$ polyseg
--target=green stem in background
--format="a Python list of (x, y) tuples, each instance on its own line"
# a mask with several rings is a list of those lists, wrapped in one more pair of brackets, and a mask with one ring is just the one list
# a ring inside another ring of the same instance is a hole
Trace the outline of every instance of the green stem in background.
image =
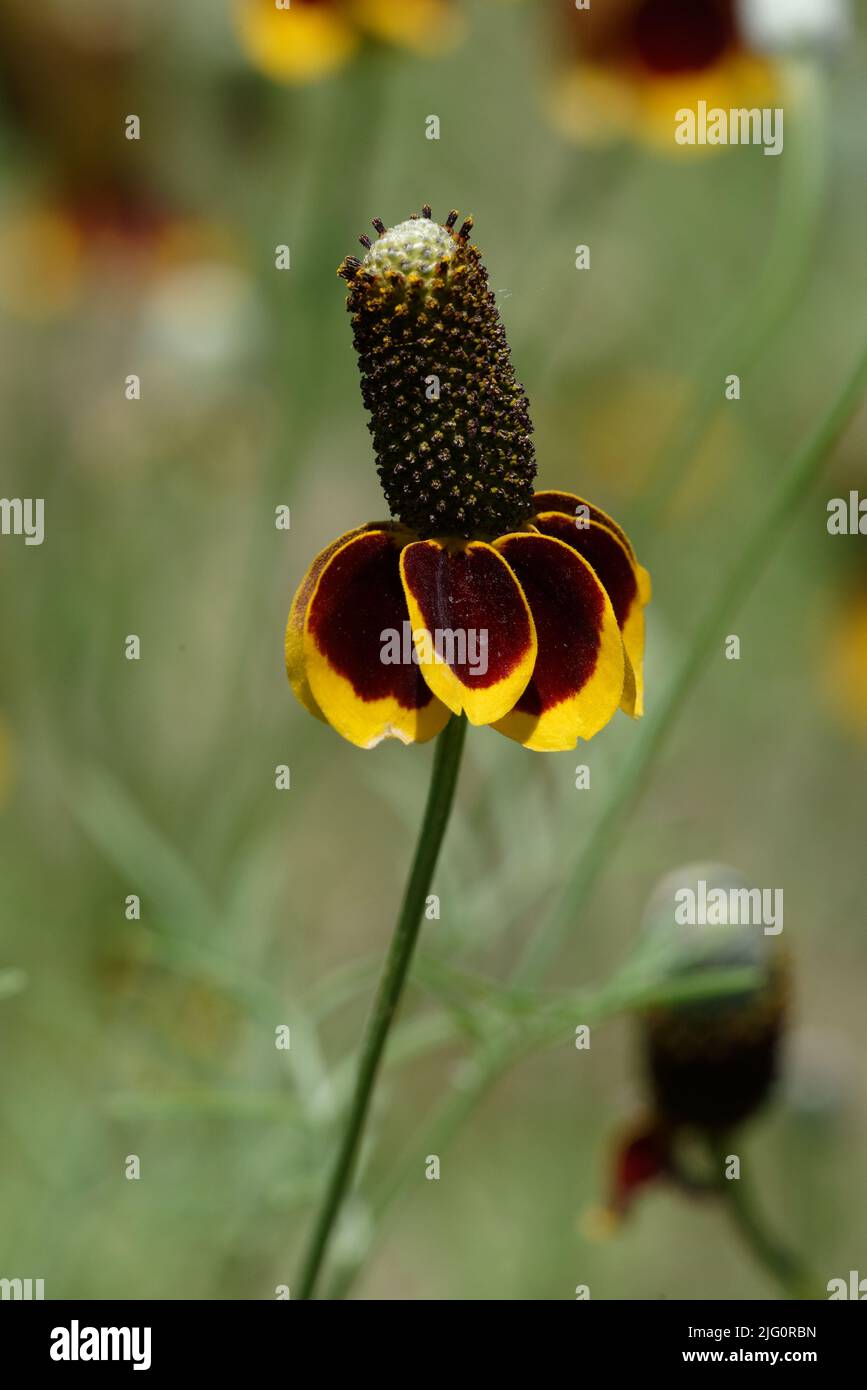
[[(517, 978), (523, 985), (538, 980), (575, 925), (596, 881), (620, 841), (617, 832), (628, 811), (633, 807), (648, 771), (660, 753), (677, 714), (696, 681), (727, 617), (731, 616), (780, 541), (784, 525), (803, 496), (861, 400), (867, 381), (867, 349), (865, 345), (847, 382), (817, 430), (784, 473), (767, 510), (757, 522), (739, 558), (708, 609), (692, 647), (643, 731), (565, 888), (561, 902), (551, 922), (537, 934), (518, 969)], [(440, 1152), (501, 1075), (531, 1050), (531, 1044), (507, 1038), (485, 1045), (469, 1063), (464, 1085), (446, 1096), (430, 1127), (438, 1142), (423, 1141), (422, 1152)], [(381, 1214), (396, 1194), (401, 1184), (391, 1176), (376, 1207)], [(340, 1273), (337, 1297), (347, 1292), (360, 1266)]]
[(865, 345), (849, 379), (825, 418), (783, 475), (771, 502), (756, 520), (738, 560), (713, 600), (680, 668), (659, 704), (648, 718), (608, 802), (568, 882), (553, 920), (532, 939), (517, 974), (522, 984), (537, 982), (574, 926), (574, 921), (616, 842), (619, 825), (665, 741), (680, 710), (718, 639), (725, 622), (734, 614), (766, 564), (787, 523), (862, 398), (867, 380), (867, 349)]
[[(377, 1184), (367, 1202), (366, 1213), (374, 1228), (418, 1169), (418, 1153), (443, 1153), (466, 1120), (506, 1071), (532, 1052), (562, 1042), (564, 1027), (569, 1028), (577, 1017), (595, 1026), (624, 1011), (627, 1002), (616, 986), (579, 1003), (576, 999), (570, 1008), (568, 1021), (553, 1027), (553, 1020), (519, 1031), (505, 1027), (481, 1044), (475, 1056), (463, 1064), (459, 1081), (447, 1094), (432, 1123), (410, 1139), (399, 1158)], [(334, 1274), (328, 1290), (329, 1300), (345, 1298), (362, 1267), (365, 1251), (343, 1264)], [(716, 971), (712, 997), (717, 997), (723, 973)], [(734, 972), (728, 972), (728, 986), (734, 986)], [(632, 994), (632, 1007), (638, 1007), (638, 999)], [(694, 998), (702, 991), (694, 986)]]
[[(723, 1199), (728, 1215), (744, 1243), (752, 1252), (757, 1261), (780, 1286), (787, 1295), (794, 1299), (811, 1299), (819, 1296), (819, 1283), (808, 1274), (799, 1257), (775, 1237), (765, 1225), (754, 1202), (748, 1181), (741, 1177), (729, 1179), (722, 1176), (714, 1184)], [(715, 1169), (722, 1174), (725, 1168), (727, 1144), (710, 1144), (711, 1158)]]
[(413, 862), (399, 916), (380, 980), (376, 999), (363, 1039), (357, 1079), (344, 1133), (334, 1162), (304, 1260), (296, 1298), (312, 1299), (315, 1285), (337, 1217), (351, 1183), (379, 1066), (404, 987), (423, 916), (424, 906), (451, 811), (466, 731), (466, 717), (452, 717), (438, 738), (428, 796)]

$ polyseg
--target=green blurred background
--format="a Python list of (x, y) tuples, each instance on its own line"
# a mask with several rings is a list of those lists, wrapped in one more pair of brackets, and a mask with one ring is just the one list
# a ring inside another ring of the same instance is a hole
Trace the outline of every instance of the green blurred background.
[[(264, 71), (237, 12), (218, 1), (4, 3), (0, 7), (0, 429), (4, 496), (45, 498), (45, 544), (0, 538), (0, 883), (0, 1277), (44, 1277), (47, 1297), (270, 1298), (293, 1279), (408, 864), (430, 769), (430, 748), (356, 750), (294, 703), (283, 672), (283, 631), (291, 593), (319, 547), (382, 510), (337, 266), (375, 216), (398, 222), (423, 203), (471, 214), (536, 422), (540, 485), (578, 490), (619, 518), (654, 577), (647, 655), (650, 712), (788, 459), (825, 412), (862, 346), (867, 298), (867, 135), (863, 6), (843, 52), (789, 75), (784, 156), (744, 148), (678, 157), (631, 138), (581, 145), (550, 118), (557, 75), (568, 60), (555, 3), (455, 0), (451, 40), (430, 53), (428, 20), (405, 43), (376, 39), (372, 20), (304, 82)], [(798, 991), (782, 1092), (743, 1141), (761, 1206), (825, 1281), (867, 1267), (864, 784), (867, 725), (867, 567), (863, 538), (827, 535), (826, 500), (867, 485), (867, 416), (862, 410), (785, 534), (768, 534), (768, 565), (718, 641), (545, 986), (548, 992), (602, 982), (628, 957), (658, 876), (689, 860), (726, 860), (758, 884), (783, 887)], [(575, 1052), (571, 1034), (501, 1079), (443, 1154), (441, 1181), (425, 1180), (425, 1119), (461, 1079), (474, 1024), (438, 991), (436, 961), (502, 980), (552, 904), (643, 730), (623, 717), (576, 753), (533, 755), (488, 730), (470, 731), (458, 805), (435, 881), (442, 918), (425, 926), (418, 975), (375, 1107), (360, 1190), (388, 1189), (395, 1154), (409, 1151), (407, 1176), (352, 1293), (372, 1299), (566, 1299), (584, 1282), (596, 1298), (778, 1298), (778, 1291), (739, 1244), (722, 1211), (663, 1188), (647, 1195), (614, 1241), (591, 1242), (582, 1217), (605, 1192), (612, 1140), (641, 1106), (641, 1082), (630, 1019), (595, 1029), (590, 1053)], [(337, 1261), (364, 1252), (372, 1216), (359, 1198), (339, 1234)], [(724, 378), (741, 374), (741, 401), (724, 401)], [(591, 791), (575, 791), (575, 766), (591, 765)], [(741, 636), (741, 661), (724, 659), (726, 634)], [(128, 113), (141, 116), (141, 140), (123, 138)], [(141, 376), (141, 400), (124, 399), (127, 374)], [(291, 791), (274, 789), (278, 764), (291, 766)], [(141, 637), (141, 660), (124, 658), (126, 635)], [(587, 243), (592, 268), (575, 270), (575, 245)], [(291, 270), (274, 269), (277, 245), (291, 247)], [(128, 894), (141, 895), (141, 920), (126, 920)], [(274, 1047), (278, 1024), (291, 1026), (291, 1050)], [(291, 507), (291, 531), (275, 529), (278, 505)], [(141, 1180), (124, 1177), (129, 1154), (141, 1157)], [(440, 116), (440, 140), (425, 138), (427, 115)]]

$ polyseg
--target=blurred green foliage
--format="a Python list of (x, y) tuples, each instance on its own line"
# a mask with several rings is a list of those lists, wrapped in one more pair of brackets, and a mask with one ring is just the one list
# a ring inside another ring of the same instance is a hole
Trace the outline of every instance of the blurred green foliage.
[[(0, 160), (0, 393), (4, 496), (45, 497), (45, 545), (0, 539), (0, 749), (2, 929), (0, 948), (0, 1274), (45, 1278), (47, 1297), (267, 1298), (293, 1277), (408, 863), (430, 765), (430, 749), (355, 750), (295, 705), (283, 675), (282, 638), (291, 593), (317, 549), (345, 529), (382, 513), (336, 266), (374, 216), (395, 222), (423, 203), (472, 214), (536, 424), (540, 484), (579, 490), (620, 519), (655, 578), (647, 644), (649, 710), (787, 459), (826, 408), (860, 348), (867, 298), (865, 28), (831, 70), (812, 74), (778, 161), (744, 148), (686, 162), (623, 144), (585, 150), (553, 131), (544, 112), (554, 50), (546, 5), (495, 0), (467, 2), (467, 39), (441, 57), (370, 45), (336, 75), (302, 88), (272, 84), (244, 60), (228, 9), (198, 2), (121, 7), (133, 20), (115, 68), (89, 59), (94, 36), (62, 44), (48, 12), (20, 31), (20, 7), (6, 3)], [(498, 987), (550, 908), (639, 732), (624, 716), (575, 754), (534, 756), (487, 730), (471, 731), (455, 817), (435, 883), (442, 920), (428, 924), (363, 1157), (362, 1192), (388, 1186), (393, 1155), (409, 1152), (409, 1176), (356, 1290), (367, 1298), (568, 1299), (578, 1282), (605, 1298), (777, 1297), (717, 1210), (661, 1189), (644, 1200), (615, 1242), (595, 1246), (582, 1235), (581, 1216), (603, 1190), (611, 1137), (640, 1104), (640, 1076), (628, 1021), (599, 1022), (588, 1054), (574, 1051), (574, 1025), (633, 950), (644, 904), (658, 876), (686, 860), (723, 859), (759, 883), (783, 886), (798, 998), (783, 1096), (744, 1141), (760, 1201), (826, 1281), (867, 1259), (864, 1021), (864, 732), (838, 715), (867, 691), (828, 691), (848, 593), (867, 576), (862, 540), (827, 536), (826, 499), (867, 485), (863, 413), (785, 535), (768, 535), (769, 568), (733, 622), (742, 659), (726, 661), (721, 640), (542, 992), (523, 1002)], [(441, 1181), (425, 1181), (424, 1120), (454, 1085), (473, 1040), (554, 1016), (554, 1035), (491, 1090), (444, 1154)], [(84, 217), (73, 250), (56, 204), (78, 181), (84, 194), (106, 186), (137, 214), (121, 228)], [(340, 1231), (344, 1257), (365, 1245), (369, 1215), (361, 1198)], [(142, 141), (125, 145), (119, 132), (128, 111), (141, 114)], [(742, 400), (724, 402), (727, 373), (742, 372)], [(274, 270), (274, 247), (291, 246), (292, 271)], [(291, 791), (275, 791), (274, 767), (291, 765)], [(578, 762), (592, 766), (591, 790), (574, 789)], [(124, 399), (127, 374), (141, 375), (141, 401)], [(141, 1181), (124, 1179), (126, 1155), (141, 1156)], [(591, 271), (573, 268), (579, 243), (591, 245)], [(441, 140), (424, 138), (428, 113), (441, 115)], [(141, 661), (123, 657), (129, 633), (141, 636)], [(291, 506), (291, 531), (274, 529), (278, 505)], [(291, 1050), (274, 1048), (277, 1025), (291, 1026)], [(63, 124), (81, 122), (85, 162)], [(127, 895), (141, 896), (141, 920), (126, 920)]]

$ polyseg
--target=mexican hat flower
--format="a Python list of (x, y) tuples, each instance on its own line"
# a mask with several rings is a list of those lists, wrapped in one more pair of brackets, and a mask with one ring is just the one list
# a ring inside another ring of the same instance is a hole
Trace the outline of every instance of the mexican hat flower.
[(463, 20), (454, 0), (372, 0), (292, 0), (291, 5), (273, 0), (235, 0), (236, 24), (241, 44), (252, 63), (269, 78), (289, 84), (303, 84), (324, 78), (344, 67), (356, 54), (365, 39), (372, 39), (424, 54), (436, 53), (451, 46), (463, 33)]
[(370, 748), (386, 738), (422, 743), (440, 733), (453, 713), (494, 729), (534, 750), (567, 750), (598, 732), (621, 706), (632, 717), (643, 712), (643, 608), (650, 596), (650, 581), (620, 526), (596, 506), (567, 491), (534, 491), (535, 461), (527, 399), (512, 366), (505, 334), (478, 250), (470, 241), (471, 218), (456, 229), (456, 211), (441, 225), (424, 212), (389, 229), (376, 219), (377, 241), (361, 238), (366, 255), (346, 258), (338, 272), (350, 285), (348, 300), (379, 476), (392, 517), (360, 526), (335, 540), (316, 557), (295, 594), (285, 637), (288, 677), (301, 704), (359, 747)]
[[(721, 1136), (743, 1124), (763, 1107), (776, 1081), (790, 989), (788, 962), (775, 934), (767, 934), (762, 922), (762, 895), (737, 872), (723, 865), (691, 865), (665, 876), (652, 895), (644, 926), (666, 959), (663, 972), (673, 983), (699, 970), (746, 970), (754, 979), (735, 993), (682, 1001), (649, 1010), (640, 1017), (640, 1050), (650, 1105), (648, 1116), (620, 1140), (615, 1152), (610, 1216), (622, 1215), (640, 1189), (653, 1180), (666, 1177), (681, 1183), (685, 1174), (676, 1157), (683, 1135)], [(695, 903), (697, 913), (681, 923), (677, 913)]]
[(549, 109), (555, 124), (566, 134), (583, 142), (596, 142), (625, 136), (660, 147), (680, 150), (673, 139), (676, 112), (704, 100), (709, 108), (729, 109), (768, 105), (778, 87), (778, 71), (773, 59), (757, 43), (756, 26), (750, 22), (749, 5), (738, 0), (606, 0), (606, 4), (578, 10), (572, 0), (556, 0), (560, 30), (557, 73), (551, 87)]

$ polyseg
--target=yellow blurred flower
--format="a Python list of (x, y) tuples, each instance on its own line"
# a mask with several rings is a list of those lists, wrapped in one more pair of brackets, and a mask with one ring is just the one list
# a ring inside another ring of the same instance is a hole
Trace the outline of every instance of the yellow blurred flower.
[(135, 289), (147, 288), (151, 278), (177, 266), (210, 259), (233, 259), (233, 244), (228, 234), (219, 226), (183, 214), (142, 190), (114, 189), (109, 184), (37, 197), (0, 212), (0, 310), (15, 318), (32, 321), (50, 320), (74, 311), (97, 282), (122, 281)]
[(76, 300), (81, 260), (80, 236), (71, 221), (58, 210), (48, 206), (37, 206), (16, 211), (0, 220), (0, 309), (19, 319), (39, 320), (66, 312)]
[(348, 6), (338, 0), (320, 0), (316, 3), (298, 0), (287, 10), (277, 8), (274, 0), (238, 0), (235, 7), (240, 40), (249, 60), (267, 76), (280, 82), (305, 83), (327, 76), (344, 65), (356, 50), (360, 36), (352, 21)]
[(0, 812), (4, 809), (10, 799), (14, 784), (14, 763), (11, 731), (2, 716), (0, 716)]
[[(773, 99), (779, 83), (774, 63), (750, 47), (735, 0), (606, 0), (605, 5), (577, 10), (573, 0), (555, 0), (560, 24), (559, 67), (548, 101), (552, 121), (568, 136), (591, 144), (629, 136), (658, 148), (684, 152), (674, 141), (676, 113), (684, 108), (696, 109), (700, 101), (724, 110), (767, 106)], [(691, 150), (703, 151), (714, 146), (694, 145)]]
[(455, 0), (354, 0), (351, 9), (360, 27), (375, 38), (407, 48), (422, 54), (429, 55), (446, 50), (458, 42), (465, 34), (465, 20)]
[[(582, 464), (584, 485), (588, 491), (605, 485), (619, 503), (636, 497), (659, 503), (658, 486), (667, 466), (668, 451), (678, 441), (682, 420), (691, 407), (693, 384), (688, 377), (646, 364), (613, 372), (608, 383), (600, 383), (590, 399), (562, 399), (553, 409), (537, 413), (554, 439), (565, 440), (581, 437), (584, 457)], [(720, 409), (697, 441), (678, 478), (671, 480), (667, 503), (660, 510), (660, 518), (667, 524), (684, 523), (712, 505), (730, 484), (745, 446), (742, 428), (734, 414)], [(557, 459), (558, 471), (569, 487), (577, 485), (565, 446), (562, 459)]]
[(845, 596), (829, 634), (825, 661), (822, 665), (824, 687), (827, 699), (844, 729), (867, 740), (867, 574), (860, 583)]
[(450, 47), (463, 33), (463, 20), (453, 0), (294, 0), (285, 8), (280, 0), (235, 0), (236, 23), (241, 44), (252, 64), (271, 79), (291, 84), (314, 82), (339, 70), (353, 57), (366, 36), (428, 54)]

